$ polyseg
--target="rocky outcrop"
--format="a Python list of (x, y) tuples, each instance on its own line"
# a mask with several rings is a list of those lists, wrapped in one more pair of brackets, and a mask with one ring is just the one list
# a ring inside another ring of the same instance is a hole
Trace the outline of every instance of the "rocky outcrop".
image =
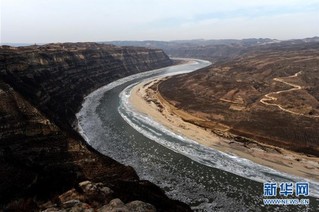
[(89, 211), (108, 212), (112, 211), (137, 212), (155, 212), (156, 208), (152, 205), (148, 203), (142, 201), (136, 200), (125, 204), (121, 199), (115, 197), (112, 190), (101, 183), (93, 183), (89, 181), (80, 182), (77, 189), (72, 189), (60, 195), (53, 201), (49, 201), (46, 203), (39, 206), (42, 211), (73, 211)]
[[(121, 164), (108, 157), (101, 155), (85, 143), (81, 137), (72, 129), (71, 124), (78, 109), (85, 95), (97, 88), (114, 80), (132, 74), (169, 65), (173, 62), (160, 50), (151, 50), (143, 48), (124, 48), (108, 45), (102, 45), (91, 43), (81, 43), (77, 44), (53, 44), (19, 48), (7, 47), (0, 47), (0, 175), (0, 208), (15, 209), (22, 211), (40, 210), (42, 205), (49, 200), (55, 204), (61, 193), (71, 190), (82, 193), (78, 183), (89, 179), (96, 186), (100, 188), (98, 182), (104, 184), (101, 188), (105, 193), (112, 193), (112, 198), (120, 198), (125, 208), (137, 207), (135, 201), (141, 201), (152, 205), (159, 211), (185, 211), (190, 210), (188, 206), (177, 201), (170, 200), (160, 188), (147, 181), (140, 180), (133, 168)], [(91, 201), (93, 197), (89, 195), (90, 198), (72, 201), (58, 207), (87, 207), (98, 208)], [(101, 207), (110, 204), (112, 199), (108, 197), (92, 201)], [(142, 204), (138, 207), (149, 207)]]
[[(156, 208), (152, 205), (148, 203), (141, 201), (137, 200), (129, 202), (125, 204), (121, 199), (117, 198), (115, 193), (108, 187), (102, 183), (94, 183), (90, 181), (84, 181), (79, 183), (76, 187), (61, 194), (57, 196), (53, 199), (44, 203), (38, 203), (36, 208), (40, 211), (48, 212), (59, 211), (81, 211), (94, 212), (92, 211), (105, 212), (119, 211), (130, 212), (157, 212)], [(10, 203), (7, 207), (7, 210), (17, 211), (23, 209), (20, 207), (23, 203), (20, 201)], [(25, 210), (29, 210), (32, 208), (22, 208)]]

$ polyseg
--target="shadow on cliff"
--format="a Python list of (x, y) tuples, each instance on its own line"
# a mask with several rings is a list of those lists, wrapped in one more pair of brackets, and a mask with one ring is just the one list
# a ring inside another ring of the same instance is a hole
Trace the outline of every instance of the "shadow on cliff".
[(54, 200), (60, 194), (72, 188), (76, 188), (79, 182), (86, 180), (104, 183), (114, 191), (114, 196), (125, 202), (139, 200), (153, 204), (160, 211), (182, 211), (189, 210), (188, 206), (177, 201), (170, 200), (160, 188), (149, 182), (140, 180), (133, 168), (121, 164), (112, 159), (102, 155), (87, 145), (79, 135), (75, 132), (69, 132), (60, 130), (57, 126), (52, 123), (27, 101), (6, 84), (0, 81), (0, 95), (1, 99), (0, 112), (0, 117), (3, 124), (1, 128), (0, 176), (1, 180), (0, 185), (0, 203), (3, 207), (9, 203), (9, 208), (20, 210), (34, 210), (41, 204), (49, 200)]
[(141, 48), (122, 48), (113, 46), (93, 44), (51, 44), (40, 47), (13, 48), (9, 47), (0, 48), (0, 118), (1, 122), (0, 131), (0, 180), (0, 203), (3, 207), (10, 201), (13, 208), (24, 209), (36, 208), (38, 204), (54, 199), (59, 194), (69, 189), (77, 186), (80, 181), (87, 180), (104, 183), (114, 191), (114, 195), (126, 202), (135, 200), (139, 200), (153, 204), (160, 211), (189, 211), (190, 209), (186, 204), (169, 199), (161, 189), (147, 181), (140, 181), (134, 169), (123, 165), (108, 157), (102, 155), (87, 145), (71, 125), (85, 95), (97, 88), (119, 78), (132, 74), (169, 65), (173, 62), (160, 50), (152, 50)]

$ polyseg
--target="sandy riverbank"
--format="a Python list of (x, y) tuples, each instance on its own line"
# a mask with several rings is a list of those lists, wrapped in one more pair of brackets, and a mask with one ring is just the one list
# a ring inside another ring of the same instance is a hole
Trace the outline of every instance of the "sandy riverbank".
[[(130, 101), (135, 109), (140, 112), (146, 114), (169, 129), (175, 132), (183, 135), (206, 146), (231, 154), (246, 158), (259, 164), (267, 166), (277, 170), (301, 177), (319, 181), (319, 158), (297, 153), (280, 148), (255, 142), (246, 142), (234, 141), (234, 139), (226, 139), (215, 134), (210, 129), (206, 129), (194, 124), (206, 120), (203, 120), (193, 115), (178, 109), (164, 99), (157, 91), (157, 85), (162, 79), (155, 79), (150, 81), (139, 84), (133, 88), (130, 98)], [(213, 128), (221, 133), (227, 135), (227, 126), (216, 123)]]

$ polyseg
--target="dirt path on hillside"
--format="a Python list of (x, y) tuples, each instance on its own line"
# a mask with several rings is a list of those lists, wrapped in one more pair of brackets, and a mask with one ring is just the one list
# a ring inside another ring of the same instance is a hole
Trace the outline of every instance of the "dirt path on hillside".
[(300, 71), (291, 76), (287, 77), (275, 78), (272, 80), (286, 84), (293, 87), (293, 88), (287, 90), (283, 90), (266, 94), (260, 101), (263, 104), (270, 106), (275, 106), (279, 108), (280, 110), (296, 115), (304, 116), (313, 118), (314, 117), (319, 117), (319, 115), (307, 115), (300, 113), (295, 112), (291, 110), (285, 108), (279, 104), (272, 103), (266, 102), (269, 101), (277, 101), (278, 98), (270, 95), (278, 94), (286, 92), (292, 92), (294, 91), (303, 89), (303, 87), (299, 85), (287, 82), (282, 78), (294, 78), (299, 76), (302, 72)]

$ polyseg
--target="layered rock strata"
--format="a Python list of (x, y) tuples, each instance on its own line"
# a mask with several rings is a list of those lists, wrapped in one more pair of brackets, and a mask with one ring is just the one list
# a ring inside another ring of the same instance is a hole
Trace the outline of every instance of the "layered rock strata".
[[(133, 201), (142, 201), (146, 204), (150, 203), (159, 211), (186, 211), (190, 210), (188, 206), (180, 202), (169, 199), (160, 188), (147, 181), (140, 180), (133, 168), (120, 164), (112, 159), (100, 154), (88, 146), (78, 134), (72, 129), (71, 125), (85, 95), (97, 88), (119, 78), (140, 72), (170, 65), (173, 63), (162, 50), (151, 50), (143, 48), (121, 47), (91, 43), (80, 43), (74, 44), (69, 43), (65, 44), (54, 44), (16, 48), (7, 46), (0, 47), (0, 165), (0, 208), (9, 207), (20, 210), (40, 210), (47, 201), (55, 201), (61, 193), (73, 188), (77, 191), (79, 182), (87, 180), (97, 183), (101, 183), (112, 190), (112, 198), (119, 198), (123, 203), (123, 207), (138, 207)], [(111, 199), (103, 203), (106, 208), (109, 203), (113, 208)]]
[(120, 78), (136, 73), (171, 65), (172, 61), (168, 57), (162, 50), (156, 49), (148, 49), (140, 47), (118, 47), (111, 45), (107, 45), (92, 43), (65, 43), (61, 44), (50, 44), (42, 46), (20, 47), (21, 48), (7, 47), (1, 47), (0, 52), (0, 76), (16, 90), (22, 94), (37, 107), (48, 115), (56, 122), (60, 124), (64, 124), (66, 118), (70, 123), (75, 119), (74, 115), (78, 110), (85, 95), (99, 87)]

